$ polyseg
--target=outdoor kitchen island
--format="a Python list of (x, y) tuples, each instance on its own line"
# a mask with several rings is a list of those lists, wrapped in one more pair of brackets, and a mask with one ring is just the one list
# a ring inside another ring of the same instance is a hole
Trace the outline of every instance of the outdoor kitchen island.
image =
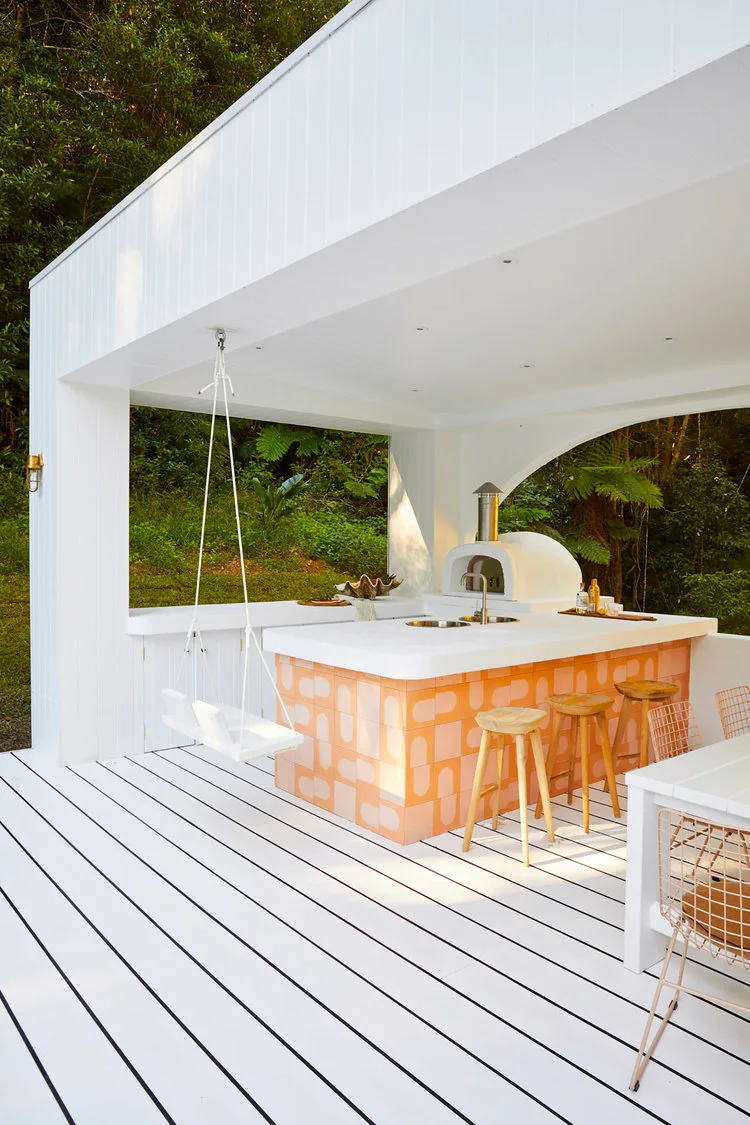
[[(264, 632), (264, 648), (276, 655), (278, 687), (304, 744), (275, 758), (276, 786), (403, 845), (464, 826), (482, 731), (473, 720), (477, 712), (500, 706), (543, 707), (549, 694), (573, 691), (607, 693), (615, 700), (608, 719), (612, 741), (622, 700), (613, 685), (621, 679), (668, 679), (680, 684), (676, 699), (689, 697), (691, 641), (716, 630), (716, 620), (665, 615), (648, 622), (580, 618), (553, 613), (523, 613), (513, 606), (514, 622), (443, 629), (410, 627), (405, 618), (270, 629)], [(515, 755), (506, 753), (500, 812), (518, 807)], [(591, 748), (591, 779), (598, 780), (605, 774), (598, 740)], [(637, 751), (637, 718), (630, 719), (621, 753)], [(568, 731), (564, 728), (554, 773), (567, 761)], [(541, 728), (545, 754), (550, 740), (550, 720)], [(536, 778), (532, 769), (528, 800), (537, 800)], [(551, 785), (553, 796), (564, 789), (564, 777)], [(478, 816), (489, 816), (485, 797)]]

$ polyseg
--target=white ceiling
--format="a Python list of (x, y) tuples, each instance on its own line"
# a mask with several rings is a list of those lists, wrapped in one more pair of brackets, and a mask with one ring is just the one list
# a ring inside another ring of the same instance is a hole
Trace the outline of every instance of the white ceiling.
[[(750, 394), (750, 116), (750, 63), (744, 50), (399, 216), (272, 280), (265, 292), (247, 291), (177, 328), (182, 336), (153, 341), (153, 353), (136, 355), (130, 378), (135, 401), (200, 409), (194, 390), (206, 383), (211, 324), (226, 323), (231, 330), (228, 357), (240, 414), (386, 430), (407, 426), (447, 426), (708, 392)], [(264, 323), (280, 330), (263, 334)]]

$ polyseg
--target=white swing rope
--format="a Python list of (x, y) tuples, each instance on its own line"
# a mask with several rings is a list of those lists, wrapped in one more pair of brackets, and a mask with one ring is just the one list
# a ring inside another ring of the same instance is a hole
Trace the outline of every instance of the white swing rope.
[[(239, 751), (243, 749), (250, 642), (254, 644), (263, 667), (270, 681), (287, 723), (292, 732), (296, 733), (293, 721), (266, 660), (263, 651), (250, 621), (249, 603), (236, 476), (227, 393), (227, 384), (233, 397), (235, 392), (230, 377), (226, 371), (225, 356), (226, 332), (219, 328), (216, 332), (217, 347), (213, 380), (198, 393), (202, 394), (212, 386), (213, 396), (208, 461), (205, 481), (199, 554), (194, 605), (194, 615), (188, 631), (183, 661), (189, 649), (190, 640), (194, 630), (198, 638), (209, 675), (210, 669), (201, 635), (196, 626), (198, 610), (207, 515), (207, 507), (214, 441), (219, 386), (221, 386), (226, 423), (234, 508), (242, 582), (245, 617), (245, 640), (244, 644)], [(216, 695), (216, 688), (211, 678), (212, 686)]]

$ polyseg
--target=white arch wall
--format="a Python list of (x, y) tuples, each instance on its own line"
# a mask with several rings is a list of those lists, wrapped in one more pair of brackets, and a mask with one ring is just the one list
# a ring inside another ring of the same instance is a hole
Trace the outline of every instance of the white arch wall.
[(498, 423), (435, 431), (407, 431), (391, 437), (391, 505), (389, 517), (390, 571), (410, 575), (409, 592), (439, 591), (444, 558), (453, 546), (474, 540), (478, 519), (474, 488), (491, 479), (506, 495), (538, 468), (585, 441), (637, 422), (704, 411), (750, 407), (750, 385), (732, 390), (625, 404), (602, 409), (525, 417)]

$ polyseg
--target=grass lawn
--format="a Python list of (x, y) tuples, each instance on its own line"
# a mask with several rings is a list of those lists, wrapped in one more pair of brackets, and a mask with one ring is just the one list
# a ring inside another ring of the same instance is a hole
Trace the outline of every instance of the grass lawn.
[(30, 666), (29, 631), (28, 576), (24, 574), (16, 575), (0, 575), (0, 604), (4, 608), (0, 618), (0, 751), (24, 748), (30, 746)]

